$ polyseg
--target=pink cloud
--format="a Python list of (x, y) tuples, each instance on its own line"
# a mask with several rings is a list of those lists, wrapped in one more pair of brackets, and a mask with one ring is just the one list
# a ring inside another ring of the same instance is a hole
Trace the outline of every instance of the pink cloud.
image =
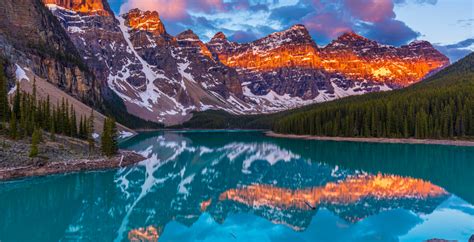
[(330, 13), (323, 13), (325, 14), (314, 15), (310, 16), (304, 20), (304, 24), (311, 32), (315, 32), (323, 36), (331, 38), (335, 38), (346, 32), (351, 31), (352, 29), (349, 23), (345, 22), (338, 16), (334, 14)]
[(121, 7), (120, 12), (123, 13), (128, 11), (131, 9), (138, 8), (142, 10), (151, 10), (158, 11), (160, 15), (164, 18), (168, 20), (182, 20), (189, 17), (187, 10), (192, 10), (201, 12), (224, 11), (226, 10), (226, 4), (221, 0), (204, 0), (200, 1), (190, 0), (127, 0)]
[(121, 7), (120, 12), (123, 13), (127, 12), (132, 9), (137, 8), (144, 10), (151, 10), (158, 11), (160, 15), (164, 18), (171, 20), (179, 20), (183, 19), (187, 17), (187, 0), (175, 0), (171, 1), (167, 0), (127, 0)]
[(345, 5), (350, 13), (355, 17), (368, 22), (380, 22), (389, 19), (394, 18), (395, 14), (393, 10), (394, 6), (392, 0), (345, 0)]

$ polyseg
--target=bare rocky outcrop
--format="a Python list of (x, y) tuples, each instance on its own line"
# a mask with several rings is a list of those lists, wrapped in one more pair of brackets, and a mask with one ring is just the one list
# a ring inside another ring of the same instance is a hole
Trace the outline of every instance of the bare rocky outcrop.
[(89, 104), (98, 106), (101, 101), (99, 86), (93, 74), (89, 72), (88, 68), (82, 61), (81, 57), (67, 34), (55, 18), (39, 0), (4, 0), (0, 6), (0, 45), (0, 55), (7, 59), (11, 65), (18, 64), (29, 67), (34, 72), (73, 96)]
[(30, 177), (43, 176), (57, 174), (64, 174), (76, 172), (99, 170), (104, 170), (124, 167), (136, 164), (146, 159), (140, 155), (133, 152), (122, 151), (117, 155), (113, 157), (107, 158), (92, 159), (72, 160), (65, 162), (56, 162), (44, 163), (39, 160), (35, 163), (31, 165), (6, 169), (0, 169), (0, 180), (12, 180)]
[(55, 5), (78, 12), (88, 14), (111, 15), (111, 11), (105, 7), (102, 1), (103, 0), (42, 0), (44, 4), (48, 4)]
[(21, 140), (11, 140), (0, 134), (0, 180), (8, 180), (19, 179), (27, 177), (76, 172), (82, 171), (112, 169), (132, 165), (146, 159), (138, 154), (128, 151), (120, 151), (115, 157), (106, 157), (102, 156), (98, 147), (90, 152), (86, 141), (74, 138), (57, 135), (55, 140), (51, 140), (50, 135), (44, 132), (43, 139), (39, 146), (39, 155), (35, 159), (28, 156), (31, 144), (30, 138), (26, 138)]
[(322, 49), (321, 56), (323, 60), (322, 65), (324, 69), (341, 73), (353, 79), (365, 79), (383, 83), (402, 86), (406, 86), (414, 83), (420, 81), (430, 73), (448, 65), (450, 60), (438, 51), (428, 41), (415, 41), (407, 45), (399, 47), (384, 45), (378, 43), (351, 32), (342, 35)]

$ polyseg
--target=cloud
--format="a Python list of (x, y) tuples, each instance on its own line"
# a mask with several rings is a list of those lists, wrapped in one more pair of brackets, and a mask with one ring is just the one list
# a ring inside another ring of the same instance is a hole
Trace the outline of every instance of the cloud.
[(474, 22), (474, 18), (470, 18), (472, 19), (461, 19), (457, 21), (457, 25), (458, 24), (463, 27), (470, 28), (472, 27)]
[(274, 9), (271, 12), (269, 18), (280, 22), (283, 24), (288, 25), (292, 25), (299, 22), (302, 19), (310, 13), (314, 11), (315, 10), (305, 5), (293, 5), (291, 6), (285, 6)]
[(439, 0), (395, 0), (394, 3), (397, 4), (405, 4), (409, 2), (412, 2), (418, 4), (425, 4), (436, 5), (438, 1)]
[(250, 30), (246, 30), (248, 31), (236, 31), (228, 38), (232, 41), (239, 42), (243, 43), (252, 41), (256, 39), (257, 39), (257, 34), (254, 33)]
[(303, 18), (303, 22), (318, 42), (323, 44), (337, 37), (343, 33), (349, 31), (353, 31), (385, 44), (396, 45), (402, 45), (418, 37), (420, 34), (412, 29), (403, 22), (396, 19), (396, 15), (394, 11), (395, 3), (400, 3), (403, 1), (394, 2), (391, 0), (334, 0), (330, 1), (314, 0), (310, 3), (315, 11)]
[(386, 20), (372, 24), (367, 25), (359, 32), (364, 32), (364, 34), (367, 38), (376, 40), (381, 43), (386, 44), (396, 45), (397, 46), (405, 44), (410, 41), (420, 36), (420, 33), (416, 32), (410, 28), (404, 23), (400, 21), (392, 19), (386, 19)]
[(394, 10), (396, 4), (416, 3), (421, 4), (436, 4), (438, 0), (300, 0), (296, 1), (278, 0), (188, 0), (125, 0), (120, 9), (124, 12), (134, 8), (150, 10), (158, 10), (167, 28), (171, 34), (176, 34), (185, 29), (190, 28), (204, 40), (208, 40), (215, 32), (222, 31), (228, 35), (233, 40), (240, 42), (248, 42), (265, 36), (275, 31), (283, 30), (295, 24), (301, 23), (305, 25), (318, 44), (323, 45), (347, 31), (354, 31), (367, 37), (386, 44), (398, 45), (405, 44), (421, 35), (396, 18)]
[(144, 10), (154, 10), (159, 12), (160, 16), (166, 19), (171, 20), (181, 20), (187, 17), (187, 0), (175, 0), (171, 1), (167, 0), (128, 0), (122, 4), (120, 9), (120, 13), (125, 13), (132, 9), (137, 8)]
[(131, 9), (138, 8), (144, 10), (154, 10), (159, 12), (161, 16), (170, 20), (182, 20), (190, 17), (187, 11), (194, 11), (210, 13), (214, 12), (227, 11), (229, 4), (225, 4), (222, 0), (201, 0), (199, 1), (191, 0), (126, 0), (122, 5), (120, 9), (120, 14), (128, 11)]
[(392, 0), (345, 0), (344, 5), (354, 18), (364, 21), (371, 22), (381, 22), (386, 20), (395, 18), (395, 14), (393, 10), (394, 6)]
[(351, 23), (347, 22), (340, 18), (336, 14), (332, 13), (324, 13), (320, 14), (313, 14), (308, 16), (307, 18), (303, 19), (303, 23), (313, 35), (315, 40), (319, 44), (324, 44), (346, 32), (351, 31), (352, 29)]
[(474, 38), (470, 38), (459, 42), (454, 44), (447, 45), (443, 45), (435, 44), (434, 47), (447, 56), (448, 56), (451, 62), (452, 63), (466, 56), (474, 51)]

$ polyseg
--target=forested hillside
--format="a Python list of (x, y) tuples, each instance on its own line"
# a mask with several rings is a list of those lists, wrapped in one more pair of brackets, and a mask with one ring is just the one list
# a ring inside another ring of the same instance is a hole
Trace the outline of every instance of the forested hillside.
[(273, 129), (277, 133), (299, 134), (323, 136), (386, 137), (421, 138), (474, 138), (474, 53), (468, 56), (424, 81), (407, 88), (395, 91), (383, 93), (374, 93), (361, 96), (345, 98), (337, 101), (314, 105), (304, 110), (287, 115), (275, 122)]

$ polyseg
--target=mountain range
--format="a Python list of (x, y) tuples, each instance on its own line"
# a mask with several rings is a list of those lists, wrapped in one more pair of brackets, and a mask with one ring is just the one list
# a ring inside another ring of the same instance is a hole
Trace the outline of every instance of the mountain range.
[[(328, 101), (347, 96), (401, 88), (420, 81), (449, 64), (449, 59), (434, 48), (428, 41), (418, 41), (399, 47), (383, 45), (351, 32), (345, 33), (326, 46), (318, 46), (304, 25), (295, 25), (286, 30), (274, 33), (250, 43), (238, 43), (230, 41), (221, 31), (205, 44), (191, 29), (174, 36), (168, 33), (157, 12), (134, 9), (117, 17), (105, 0), (24, 0), (16, 1), (8, 0), (0, 14), (6, 21), (1, 22), (0, 44), (7, 47), (1, 52), (11, 62), (29, 69), (87, 104), (100, 107), (102, 102), (115, 103), (119, 99), (128, 113), (145, 120), (171, 125), (183, 123), (191, 118), (194, 112), (212, 109), (223, 110), (232, 114), (259, 114), (276, 112), (314, 103)], [(27, 37), (30, 30), (36, 31), (42, 42)], [(37, 50), (47, 50), (43, 55)]]

